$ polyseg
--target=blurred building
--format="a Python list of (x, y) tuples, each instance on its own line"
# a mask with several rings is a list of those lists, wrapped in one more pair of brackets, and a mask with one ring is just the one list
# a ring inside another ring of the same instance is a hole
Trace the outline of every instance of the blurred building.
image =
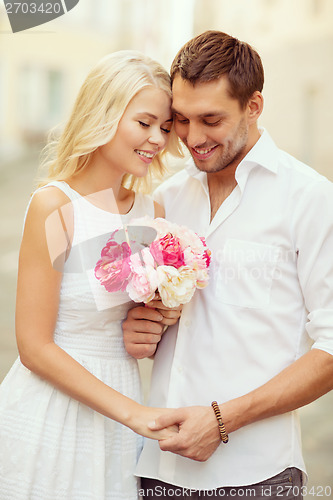
[(186, 40), (207, 29), (220, 29), (249, 42), (257, 48), (263, 59), (266, 75), (264, 91), (265, 109), (260, 123), (268, 128), (278, 145), (333, 179), (331, 161), (333, 150), (330, 127), (333, 105), (330, 93), (333, 74), (333, 2), (329, 0), (236, 0), (169, 0), (165, 2), (153, 0), (80, 0), (79, 4), (67, 14), (47, 24), (25, 32), (12, 34), (3, 4), (0, 4), (0, 154), (16, 155), (27, 146), (44, 139), (46, 131), (65, 118), (81, 83), (89, 68), (101, 57), (111, 51), (129, 48), (138, 49), (157, 59), (168, 68), (176, 52)]
[[(104, 55), (113, 51), (130, 48), (137, 49), (159, 60), (167, 66), (177, 48), (185, 41), (192, 36), (194, 0), (182, 0), (182, 7), (177, 6), (178, 0), (171, 0), (160, 4), (153, 0), (82, 0), (72, 11), (47, 24), (25, 31), (13, 34), (2, 2), (0, 2), (0, 157), (8, 159), (18, 156), (33, 145), (43, 143), (47, 131), (65, 119), (74, 100), (79, 87), (90, 68)], [(183, 12), (187, 12), (185, 23)]]
[(237, 0), (233, 2), (226, 0), (197, 0), (196, 5), (194, 30), (196, 34), (208, 29), (218, 29), (229, 33), (251, 44), (258, 50), (263, 60), (265, 71), (265, 84), (264, 88), (265, 110), (260, 123), (270, 131), (278, 145), (333, 180), (333, 147), (331, 118), (333, 114), (333, 102), (331, 97), (333, 73), (333, 2), (329, 0), (254, 0)]

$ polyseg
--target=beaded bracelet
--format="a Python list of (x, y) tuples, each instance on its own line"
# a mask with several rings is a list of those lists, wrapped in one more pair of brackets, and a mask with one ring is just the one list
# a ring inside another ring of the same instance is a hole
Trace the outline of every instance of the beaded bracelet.
[(225, 444), (228, 443), (229, 438), (224, 425), (219, 407), (216, 401), (213, 401), (211, 404), (218, 422), (219, 431), (220, 433), (220, 437), (221, 441)]

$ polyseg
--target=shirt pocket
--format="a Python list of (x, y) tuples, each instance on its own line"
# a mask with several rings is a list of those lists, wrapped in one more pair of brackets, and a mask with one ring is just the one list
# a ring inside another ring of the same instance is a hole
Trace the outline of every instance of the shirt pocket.
[(219, 253), (219, 258), (217, 263), (216, 290), (218, 300), (224, 303), (241, 307), (252, 308), (263, 308), (269, 305), (271, 293), (272, 283), (276, 270), (279, 253), (279, 248), (275, 246), (253, 242), (234, 239), (228, 239), (225, 244), (223, 251)]

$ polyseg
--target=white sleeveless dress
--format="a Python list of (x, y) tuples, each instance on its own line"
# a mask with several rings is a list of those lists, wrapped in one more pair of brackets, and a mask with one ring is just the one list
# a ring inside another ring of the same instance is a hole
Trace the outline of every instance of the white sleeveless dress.
[[(133, 473), (142, 445), (142, 438), (126, 427), (105, 417), (61, 392), (23, 366), (18, 358), (0, 386), (0, 500), (137, 500), (139, 484)], [(74, 233), (71, 253), (65, 265), (61, 288), (59, 312), (54, 335), (55, 342), (94, 375), (113, 388), (136, 401), (141, 401), (141, 387), (137, 361), (128, 355), (124, 348), (121, 324), (132, 304), (125, 292), (108, 293), (95, 278), (93, 268), (100, 256), (100, 250), (112, 231), (134, 218), (146, 215), (154, 216), (153, 200), (148, 196), (136, 193), (134, 205), (127, 215), (112, 214), (96, 207), (69, 187), (65, 182), (54, 182), (49, 184), (60, 188), (70, 199), (74, 208)], [(87, 241), (93, 241), (96, 245), (86, 245)]]

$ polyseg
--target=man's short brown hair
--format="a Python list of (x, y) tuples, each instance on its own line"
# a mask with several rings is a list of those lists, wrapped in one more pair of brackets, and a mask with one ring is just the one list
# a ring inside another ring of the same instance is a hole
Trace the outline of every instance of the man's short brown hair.
[(225, 75), (228, 79), (230, 87), (230, 96), (238, 100), (243, 110), (248, 101), (255, 91), (262, 91), (264, 80), (264, 72), (262, 62), (258, 53), (248, 44), (237, 39), (223, 32), (210, 30), (205, 32), (190, 40), (180, 49), (173, 62), (171, 68), (171, 79), (174, 80), (175, 76), (179, 74), (183, 79), (187, 80), (193, 84), (206, 82), (215, 80)]

